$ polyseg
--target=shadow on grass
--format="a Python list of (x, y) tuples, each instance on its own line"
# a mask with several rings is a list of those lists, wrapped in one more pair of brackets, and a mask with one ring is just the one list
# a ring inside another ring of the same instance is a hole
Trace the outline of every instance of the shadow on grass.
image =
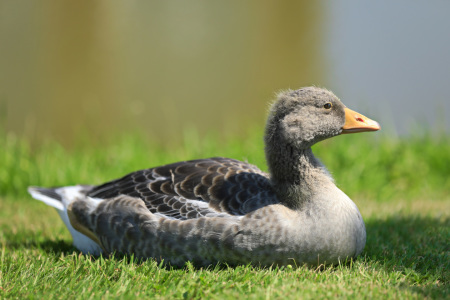
[(78, 251), (71, 243), (64, 240), (50, 240), (42, 237), (36, 236), (35, 232), (29, 231), (23, 231), (14, 235), (10, 232), (4, 232), (4, 237), (6, 241), (2, 243), (4, 247), (12, 250), (27, 249), (38, 249), (48, 253), (53, 253), (57, 256), (60, 256), (62, 254), (68, 255)]
[(437, 218), (418, 216), (396, 216), (383, 219), (374, 219), (366, 221), (367, 241), (365, 249), (363, 253), (369, 262), (374, 260), (388, 272), (396, 271), (405, 274), (410, 284), (407, 288), (425, 296), (440, 294), (445, 294), (449, 289), (449, 277), (450, 263), (449, 254), (450, 248), (449, 244), (450, 236), (450, 218)]

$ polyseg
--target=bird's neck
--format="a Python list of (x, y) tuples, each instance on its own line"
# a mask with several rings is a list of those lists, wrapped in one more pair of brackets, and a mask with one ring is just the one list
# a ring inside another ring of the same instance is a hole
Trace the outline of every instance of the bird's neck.
[(311, 148), (301, 149), (297, 149), (285, 143), (274, 143), (270, 148), (266, 148), (266, 157), (274, 189), (281, 203), (293, 209), (301, 209), (305, 204), (309, 203), (320, 196), (319, 194), (331, 187), (335, 187), (331, 178), (325, 168), (313, 154)]

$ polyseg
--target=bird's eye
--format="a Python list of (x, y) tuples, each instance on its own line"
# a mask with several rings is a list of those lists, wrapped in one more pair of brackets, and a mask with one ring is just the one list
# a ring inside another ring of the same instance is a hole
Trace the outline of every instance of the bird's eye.
[(332, 105), (331, 103), (326, 103), (323, 107), (326, 109), (331, 109)]

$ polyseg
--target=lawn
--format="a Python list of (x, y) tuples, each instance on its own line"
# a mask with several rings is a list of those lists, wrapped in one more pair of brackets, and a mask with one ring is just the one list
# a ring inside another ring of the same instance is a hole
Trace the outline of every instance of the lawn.
[(261, 131), (251, 130), (241, 137), (224, 139), (213, 135), (201, 136), (189, 129), (180, 143), (171, 145), (158, 145), (138, 135), (122, 136), (102, 143), (84, 138), (69, 150), (51, 141), (31, 146), (27, 139), (0, 132), (0, 298), (120, 298), (143, 297), (184, 299), (201, 298), (232, 299), (244, 297), (250, 299), (275, 298), (302, 299), (317, 298), (432, 298), (441, 299), (449, 297), (450, 263), (450, 136), (429, 134), (396, 138), (377, 133), (369, 133), (341, 136), (320, 143), (312, 149), (334, 176), (338, 186), (352, 198), (362, 213), (367, 229), (367, 242), (364, 252), (357, 260), (348, 264), (322, 269), (310, 269), (296, 265), (280, 268), (261, 268), (247, 265), (235, 267), (220, 265), (198, 269), (187, 263), (181, 270), (163, 266), (151, 260), (140, 262), (130, 257), (93, 257), (82, 255), (71, 245), (71, 238), (54, 209), (32, 199), (26, 192), (27, 185), (55, 186), (82, 183), (101, 183), (132, 171), (175, 161), (214, 156), (224, 156), (248, 161), (265, 170), (265, 166)]

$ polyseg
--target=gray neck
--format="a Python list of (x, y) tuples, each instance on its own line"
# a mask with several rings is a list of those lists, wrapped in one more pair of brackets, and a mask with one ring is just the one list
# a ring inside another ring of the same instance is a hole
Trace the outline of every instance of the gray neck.
[(299, 210), (305, 205), (314, 201), (317, 195), (334, 186), (332, 180), (323, 166), (313, 155), (311, 148), (302, 149), (298, 149), (286, 143), (278, 142), (280, 143), (271, 143), (271, 147), (266, 147), (266, 158), (271, 176), (271, 180), (276, 193), (281, 203), (293, 209)]

